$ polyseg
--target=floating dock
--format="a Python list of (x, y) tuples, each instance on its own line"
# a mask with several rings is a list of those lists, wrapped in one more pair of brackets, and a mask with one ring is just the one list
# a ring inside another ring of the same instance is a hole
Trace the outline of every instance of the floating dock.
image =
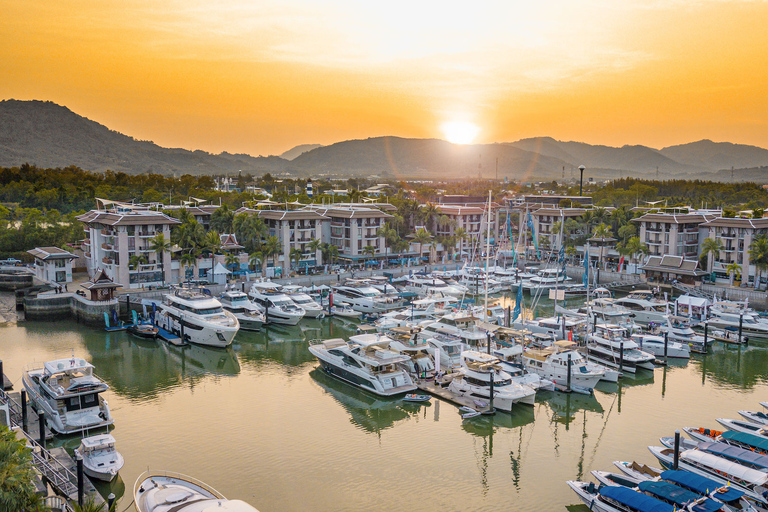
[(183, 340), (178, 336), (162, 328), (158, 327), (158, 336), (165, 341), (173, 345), (178, 346), (185, 346), (189, 344)]
[(416, 383), (416, 385), (419, 389), (432, 395), (439, 399), (457, 406), (458, 407), (468, 407), (477, 411), (483, 414), (489, 414), (492, 412), (489, 405), (482, 407), (478, 407), (473, 400), (465, 397), (456, 395), (447, 389), (440, 386), (429, 380), (421, 380)]

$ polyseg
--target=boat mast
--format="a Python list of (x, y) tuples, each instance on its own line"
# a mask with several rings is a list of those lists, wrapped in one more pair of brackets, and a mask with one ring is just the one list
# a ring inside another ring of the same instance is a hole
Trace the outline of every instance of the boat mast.
[[(485, 281), (485, 291), (484, 289), (485, 297), (485, 317), (487, 322), (490, 322), (490, 318), (488, 318), (488, 283), (489, 277), (488, 273), (490, 257), (490, 234), (491, 212), (491, 190), (489, 190), (489, 195), (487, 215), (486, 244), (486, 258)], [(490, 350), (490, 339), (488, 342)]]

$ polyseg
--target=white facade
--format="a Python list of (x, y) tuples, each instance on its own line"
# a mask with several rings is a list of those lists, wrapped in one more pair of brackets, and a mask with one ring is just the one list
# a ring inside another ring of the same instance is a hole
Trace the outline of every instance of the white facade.
[(34, 256), (35, 260), (34, 268), (36, 277), (41, 280), (54, 284), (66, 284), (72, 282), (72, 264), (73, 260), (77, 259), (77, 256), (62, 249), (55, 247), (41, 247), (26, 252)]

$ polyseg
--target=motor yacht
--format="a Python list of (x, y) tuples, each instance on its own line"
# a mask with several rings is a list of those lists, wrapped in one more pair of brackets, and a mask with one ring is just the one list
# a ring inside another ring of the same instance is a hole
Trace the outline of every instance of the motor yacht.
[(552, 381), (562, 388), (568, 386), (568, 360), (570, 359), (571, 366), (570, 373), (570, 381), (571, 389), (581, 392), (591, 393), (597, 383), (605, 377), (605, 371), (598, 365), (587, 361), (580, 352), (576, 351), (576, 343), (565, 340), (561, 340), (554, 343), (549, 347), (543, 349), (525, 348), (522, 354), (522, 359), (526, 370)]
[(398, 366), (409, 361), (411, 356), (399, 354), (389, 348), (393, 340), (389, 337), (378, 334), (362, 334), (351, 336), (348, 342), (342, 339), (314, 340), (310, 341), (309, 351), (317, 358), (325, 372), (361, 388), (381, 396), (392, 396), (410, 392), (417, 389), (409, 374)]
[(711, 326), (723, 329), (727, 328), (738, 329), (740, 324), (743, 333), (755, 338), (768, 338), (768, 322), (763, 321), (747, 311), (736, 307), (729, 307), (718, 304), (710, 308), (710, 317), (707, 322)]
[(432, 357), (436, 366), (439, 358), (440, 368), (445, 371), (458, 369), (461, 365), (461, 351), (465, 348), (460, 338), (446, 334), (421, 331), (418, 335), (428, 344), (428, 352)]
[(79, 447), (75, 450), (75, 454), (83, 458), (83, 467), (84, 471), (89, 477), (108, 482), (114, 480), (117, 474), (124, 464), (124, 457), (116, 450), (114, 437), (108, 433), (99, 435), (83, 438)]
[(629, 333), (639, 332), (640, 327), (634, 320), (635, 314), (629, 309), (614, 302), (613, 298), (597, 297), (578, 309), (578, 312), (588, 315), (591, 323), (597, 322), (598, 323), (618, 325), (627, 329)]
[(640, 350), (636, 342), (629, 338), (625, 329), (616, 325), (604, 324), (594, 326), (595, 332), (588, 336), (587, 349), (587, 358), (610, 367), (631, 373), (635, 373), (638, 368), (653, 370), (654, 366), (653, 362), (655, 358), (653, 354)]
[(526, 331), (537, 334), (545, 334), (549, 340), (562, 339), (566, 337), (568, 332), (581, 333), (586, 329), (587, 321), (586, 317), (576, 316), (555, 316), (535, 319), (520, 319), (512, 324), (513, 328)]
[(614, 299), (613, 303), (618, 306), (622, 306), (633, 313), (635, 322), (645, 325), (652, 323), (661, 324), (665, 322), (665, 316), (669, 314), (669, 305), (667, 302), (652, 300), (652, 292), (640, 290), (634, 292), (623, 298)]
[(511, 411), (514, 404), (519, 403), (531, 405), (535, 404), (535, 390), (529, 386), (513, 382), (511, 377), (508, 373), (501, 370), (498, 359), (494, 356), (473, 350), (461, 352), (463, 363), (458, 372), (451, 380), (448, 389), (455, 394), (475, 400), (490, 402), (491, 396), (493, 396), (493, 408), (505, 411)]
[(447, 295), (458, 298), (464, 296), (467, 291), (466, 287), (446, 284), (446, 282), (441, 279), (425, 275), (416, 274), (409, 277), (403, 284), (403, 290), (418, 294), (421, 297), (438, 294)]
[(164, 294), (164, 301), (160, 305), (160, 312), (155, 318), (156, 325), (183, 338), (183, 340), (191, 343), (215, 347), (224, 347), (230, 345), (240, 327), (239, 322), (233, 313), (224, 310), (220, 301), (212, 297), (205, 289), (199, 287), (184, 286), (173, 289), (169, 294)]
[(206, 484), (191, 477), (177, 473), (162, 471), (149, 471), (140, 475), (135, 483), (133, 492), (135, 505), (137, 512), (199, 512), (208, 511), (237, 512), (259, 512), (254, 507), (240, 500), (228, 500), (222, 494)]
[(253, 284), (249, 292), (249, 296), (264, 315), (266, 323), (272, 323), (284, 325), (297, 325), (306, 313), (304, 309), (296, 305), (289, 296), (284, 293), (281, 286), (275, 283), (268, 281), (260, 281)]
[[(665, 356), (665, 341), (663, 336), (643, 333), (631, 334), (631, 339), (636, 343), (641, 350), (652, 354), (657, 357), (661, 357)], [(668, 336), (666, 344), (666, 356), (671, 358), (690, 359), (690, 346), (681, 342), (671, 341)]]
[(305, 311), (305, 318), (324, 318), (326, 312), (321, 305), (316, 302), (310, 295), (301, 291), (299, 286), (292, 285), (290, 286), (284, 286), (283, 289), (292, 301), (299, 307)]
[(565, 274), (561, 268), (545, 268), (538, 271), (537, 275), (530, 278), (521, 284), (524, 290), (535, 292), (543, 289), (564, 288), (572, 279)]
[(498, 358), (499, 362), (500, 368), (509, 374), (514, 382), (526, 385), (532, 388), (536, 391), (555, 391), (555, 383), (535, 373), (526, 372), (522, 360), (522, 355), (523, 349), (522, 345), (516, 344), (517, 345), (498, 347), (492, 350), (492, 355)]
[(227, 290), (218, 298), (222, 306), (225, 310), (231, 312), (237, 319), (240, 325), (240, 329), (247, 331), (256, 331), (260, 330), (264, 323), (264, 316), (260, 313), (258, 308), (252, 303), (244, 292), (233, 290)]
[(353, 309), (350, 305), (346, 303), (341, 301), (337, 301), (332, 304), (330, 308), (330, 312), (331, 316), (350, 318), (356, 319), (360, 320), (362, 313)]
[(476, 325), (477, 318), (465, 311), (459, 310), (442, 316), (434, 322), (424, 326), (423, 331), (426, 334), (446, 334), (460, 339), (467, 347), (474, 348), (487, 345), (488, 341), (488, 332)]
[(386, 312), (402, 308), (405, 303), (402, 298), (391, 295), (386, 295), (369, 284), (361, 283), (348, 283), (333, 288), (334, 298), (338, 297), (350, 305), (355, 310), (364, 313), (382, 314)]
[(693, 328), (694, 323), (691, 319), (684, 317), (668, 315), (663, 323), (659, 325), (649, 325), (650, 333), (663, 336), (666, 331), (668, 340), (681, 343), (689, 346), (690, 351), (698, 353), (706, 353), (704, 342), (704, 336), (695, 332)]
[(408, 356), (409, 360), (400, 364), (413, 377), (425, 379), (435, 376), (435, 366), (429, 352), (429, 344), (422, 338), (418, 337), (419, 328), (396, 327), (389, 330), (387, 335), (392, 338), (389, 348), (399, 354)]
[(93, 374), (93, 365), (82, 359), (74, 358), (53, 360), (42, 364), (33, 364), (24, 372), (22, 378), (24, 387), (39, 411), (44, 412), (47, 424), (56, 433), (69, 434), (112, 425), (114, 420), (111, 415), (108, 403), (100, 394), (110, 389), (107, 384)]

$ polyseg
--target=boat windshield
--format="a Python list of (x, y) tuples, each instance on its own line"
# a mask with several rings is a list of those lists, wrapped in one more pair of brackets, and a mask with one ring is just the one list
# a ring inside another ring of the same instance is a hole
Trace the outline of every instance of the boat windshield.
[(283, 299), (276, 298), (272, 300), (272, 303), (276, 306), (288, 306), (293, 304), (293, 301), (287, 298)]
[(194, 313), (195, 313), (199, 315), (211, 315), (224, 313), (222, 307), (212, 307), (214, 308), (196, 309), (189, 309)]

